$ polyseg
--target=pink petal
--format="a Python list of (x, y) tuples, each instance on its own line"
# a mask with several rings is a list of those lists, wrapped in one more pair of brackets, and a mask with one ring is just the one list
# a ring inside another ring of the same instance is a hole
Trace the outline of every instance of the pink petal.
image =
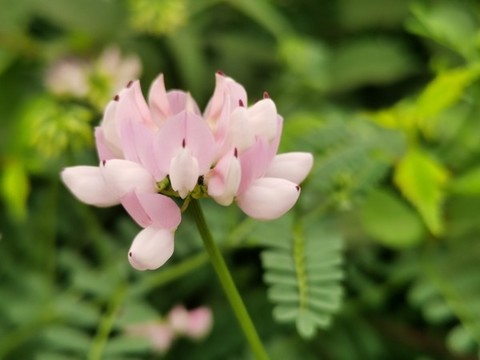
[(228, 146), (236, 148), (241, 153), (253, 145), (255, 141), (255, 135), (254, 133), (255, 129), (251, 127), (248, 118), (248, 113), (246, 108), (242, 107), (237, 107), (231, 114), (229, 124), (227, 140)]
[(250, 217), (261, 220), (272, 220), (280, 217), (293, 207), (299, 196), (300, 192), (299, 186), (285, 179), (273, 178), (261, 178), (254, 181), (247, 190), (237, 197), (238, 206)]
[(247, 95), (244, 87), (231, 78), (219, 73), (215, 75), (216, 79), (216, 84), (213, 95), (208, 104), (205, 113), (205, 118), (209, 120), (214, 118), (218, 118), (220, 115), (224, 106), (228, 106), (232, 109), (238, 106), (241, 101), (246, 107), (247, 103)]
[(148, 100), (152, 115), (153, 120), (159, 128), (164, 122), (171, 114), (171, 110), (164, 83), (164, 77), (161, 73), (154, 81), (151, 86), (149, 92), (149, 96)]
[(104, 115), (100, 124), (100, 128), (102, 129), (103, 138), (103, 142), (104, 146), (108, 148), (115, 158), (123, 158), (123, 153), (121, 148), (120, 137), (118, 126), (117, 118), (118, 100), (113, 100), (108, 103)]
[(99, 127), (96, 127), (94, 131), (97, 152), (98, 158), (102, 161), (117, 158), (123, 158), (123, 153), (120, 157), (115, 155), (107, 144), (105, 138), (104, 139), (103, 129)]
[(174, 235), (172, 231), (167, 229), (157, 228), (153, 226), (150, 226), (140, 231), (133, 241), (128, 254), (128, 258), (131, 265), (138, 270), (153, 270), (158, 268), (161, 266), (172, 256), (174, 248)]
[(101, 207), (105, 207), (115, 205), (119, 203), (119, 197), (110, 191), (105, 182), (99, 167), (87, 166), (66, 167), (61, 173), (61, 179), (71, 192), (81, 201), (88, 204)]
[(172, 90), (167, 93), (168, 100), (170, 104), (171, 111), (171, 115), (175, 115), (183, 111), (188, 111), (193, 113), (197, 115), (202, 115), (195, 101), (189, 93), (183, 91), (177, 90)]
[(241, 179), (241, 166), (237, 157), (233, 154), (228, 154), (223, 157), (211, 171), (207, 177), (208, 194), (218, 203), (222, 205), (227, 206), (231, 204), (238, 190)]
[(212, 133), (203, 119), (199, 116), (190, 112), (184, 111), (167, 121), (158, 132), (155, 145), (155, 152), (159, 169), (165, 173), (169, 173), (170, 162), (177, 154), (184, 144), (190, 151), (192, 156), (196, 158), (198, 162), (199, 174), (202, 175), (208, 171), (212, 162), (215, 150), (215, 144)]
[(262, 177), (267, 170), (270, 160), (271, 151), (267, 142), (263, 139), (257, 138), (256, 142), (251, 147), (241, 154), (239, 156), (241, 167), (241, 182), (239, 186), (238, 193), (239, 194), (245, 191), (255, 179)]
[(274, 139), (277, 133), (277, 112), (276, 107), (274, 103), (271, 99), (267, 98), (268, 99), (263, 99), (255, 103), (254, 105), (247, 109), (249, 121), (249, 125), (253, 130), (256, 135), (264, 138), (270, 141)]
[(182, 148), (174, 158), (172, 159), (169, 172), (172, 189), (178, 192), (181, 198), (184, 198), (193, 190), (197, 183), (199, 175), (199, 168), (197, 160), (193, 157), (188, 149)]
[(153, 175), (156, 180), (164, 179), (167, 174), (161, 171), (158, 166), (154, 152), (154, 146), (155, 134), (152, 130), (142, 123), (135, 122), (128, 119), (123, 119), (121, 125), (122, 145), (126, 159), (131, 161), (140, 163)]
[(135, 221), (139, 225), (145, 228), (152, 224), (152, 220), (141, 203), (135, 191), (131, 191), (121, 197), (121, 202), (124, 208), (128, 213)]
[(161, 353), (165, 353), (171, 346), (175, 337), (175, 335), (171, 328), (167, 325), (163, 324), (156, 324), (151, 327), (150, 334), (150, 338), (154, 349)]
[(177, 333), (182, 334), (186, 332), (188, 327), (189, 321), (189, 314), (185, 307), (181, 305), (177, 305), (171, 309), (168, 315), (168, 323), (171, 328)]
[[(136, 79), (127, 89), (127, 93), (129, 90), (133, 91), (134, 97), (134, 104), (136, 109), (136, 113), (139, 115), (138, 119), (147, 126), (151, 128), (156, 128), (151, 117), (150, 111), (144, 97), (140, 86), (140, 82)], [(121, 97), (119, 103), (121, 103), (123, 99)]]
[(209, 308), (205, 307), (200, 307), (195, 309), (194, 309), (189, 312), (188, 326), (186, 330), (186, 335), (196, 340), (204, 338), (210, 331), (212, 327), (213, 323), (213, 319), (212, 312)]
[(123, 196), (121, 200), (124, 207), (130, 215), (140, 226), (145, 227), (152, 225), (156, 227), (174, 230), (177, 228), (181, 220), (181, 213), (179, 208), (174, 201), (170, 198), (161, 194), (153, 193), (139, 193), (132, 191)]
[(276, 155), (270, 165), (265, 175), (267, 177), (282, 178), (298, 184), (304, 180), (310, 171), (313, 165), (313, 156), (311, 153), (301, 152), (291, 152), (282, 154)]
[(156, 192), (156, 183), (151, 173), (138, 163), (126, 160), (113, 159), (105, 162), (101, 169), (103, 177), (109, 189), (120, 198), (132, 190), (136, 190), (139, 192), (148, 193), (152, 193)]

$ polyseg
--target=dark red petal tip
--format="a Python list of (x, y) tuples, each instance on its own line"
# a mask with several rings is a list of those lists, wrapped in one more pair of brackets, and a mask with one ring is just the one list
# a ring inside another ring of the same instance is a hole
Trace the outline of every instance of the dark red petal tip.
[(219, 70), (218, 71), (217, 69), (216, 74), (223, 76), (225, 76), (225, 73), (223, 71)]
[(119, 100), (119, 95), (118, 94), (114, 96), (113, 100), (118, 102)]
[(128, 256), (129, 254), (129, 257), (132, 257), (132, 252), (129, 252)]
[(237, 159), (238, 157), (238, 149), (236, 148), (234, 148), (234, 155)]
[(244, 107), (245, 106), (242, 100), (240, 98), (239, 101), (239, 105), (240, 107)]
[(300, 191), (300, 186), (298, 185), (296, 185), (296, 190), (299, 191)]
[(130, 80), (127, 84), (127, 86), (125, 87), (130, 88), (133, 83), (133, 80)]
[(185, 137), (182, 141), (182, 147), (185, 148), (186, 146), (186, 142)]
[(263, 93), (263, 98), (265, 99), (269, 99), (270, 97), (269, 93), (266, 91)]

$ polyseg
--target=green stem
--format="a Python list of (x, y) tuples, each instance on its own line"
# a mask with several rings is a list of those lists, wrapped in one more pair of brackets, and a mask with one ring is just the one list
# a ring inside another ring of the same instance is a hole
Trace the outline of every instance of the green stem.
[(118, 313), (123, 302), (124, 297), (126, 293), (125, 286), (120, 284), (116, 291), (111, 300), (108, 308), (105, 314), (100, 321), (97, 333), (94, 339), (88, 355), (88, 360), (98, 360), (102, 358), (103, 352), (108, 340)]
[(197, 227), (204, 243), (205, 247), (225, 293), (249, 344), (257, 360), (268, 360), (269, 358), (259, 337), (252, 321), (248, 313), (244, 303), (237, 289), (222, 255), (219, 249), (213, 239), (206, 222), (198, 200), (193, 199), (190, 204), (191, 210), (195, 219)]

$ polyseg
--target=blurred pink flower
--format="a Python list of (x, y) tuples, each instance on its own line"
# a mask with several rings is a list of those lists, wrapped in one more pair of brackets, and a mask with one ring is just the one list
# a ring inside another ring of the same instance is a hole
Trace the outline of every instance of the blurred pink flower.
[(176, 333), (196, 340), (204, 338), (211, 330), (213, 323), (213, 318), (211, 310), (206, 307), (199, 307), (189, 311), (183, 305), (178, 305), (171, 309), (168, 315), (168, 323), (170, 326)]
[(148, 339), (152, 345), (153, 349), (163, 354), (167, 352), (170, 348), (175, 338), (175, 333), (168, 324), (160, 322), (150, 322), (152, 323), (136, 324), (127, 326), (125, 330), (126, 334), (130, 336), (137, 337), (142, 337)]
[(67, 168), (62, 172), (62, 180), (76, 197), (85, 203), (97, 206), (108, 206), (121, 203), (134, 220), (144, 229), (136, 236), (129, 251), (129, 260), (133, 267), (140, 270), (155, 269), (164, 264), (172, 256), (174, 245), (174, 233), (181, 220), (180, 210), (171, 197), (186, 198), (211, 197), (220, 204), (226, 206), (234, 202), (249, 216), (262, 220), (276, 219), (286, 213), (296, 202), (300, 193), (299, 185), (309, 173), (313, 164), (313, 157), (310, 153), (296, 152), (277, 155), (282, 129), (283, 120), (278, 114), (274, 103), (266, 93), (263, 99), (248, 107), (246, 91), (240, 84), (222, 74), (217, 73), (215, 90), (203, 116), (195, 102), (188, 93), (177, 90), (166, 91), (162, 74), (155, 80), (150, 89), (147, 103), (142, 94), (139, 81), (131, 82), (114, 97), (108, 104), (102, 121), (95, 131), (97, 150), (101, 162), (99, 167), (79, 166)]

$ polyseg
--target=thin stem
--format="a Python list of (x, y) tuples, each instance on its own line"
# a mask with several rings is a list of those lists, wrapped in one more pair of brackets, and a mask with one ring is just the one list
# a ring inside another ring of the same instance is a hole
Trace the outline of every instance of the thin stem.
[(113, 327), (116, 318), (126, 293), (124, 285), (119, 285), (115, 293), (112, 298), (107, 310), (105, 314), (100, 321), (96, 336), (93, 341), (88, 357), (89, 360), (97, 360), (101, 359), (105, 346), (106, 345)]
[(237, 289), (222, 255), (219, 249), (213, 240), (212, 236), (207, 225), (198, 200), (194, 199), (190, 202), (190, 207), (196, 222), (196, 224), (201, 236), (208, 254), (226, 295), (249, 344), (257, 360), (268, 360), (269, 358), (259, 337), (252, 321), (247, 311), (244, 303)]

